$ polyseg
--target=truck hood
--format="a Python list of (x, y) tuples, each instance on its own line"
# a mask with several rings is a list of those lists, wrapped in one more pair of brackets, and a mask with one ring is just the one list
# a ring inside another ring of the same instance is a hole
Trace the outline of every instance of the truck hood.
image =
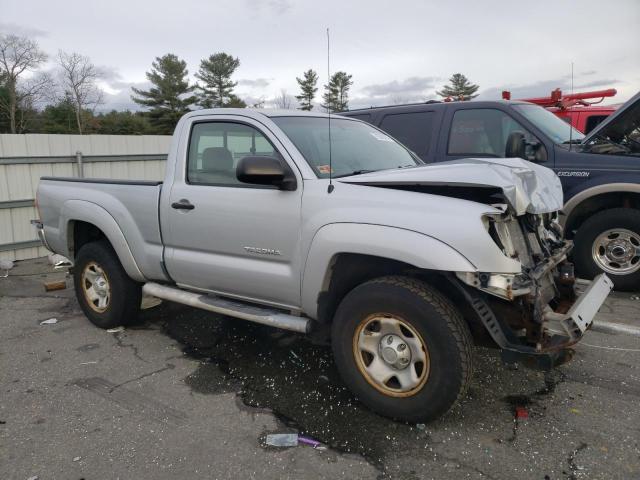
[(626, 137), (637, 133), (640, 129), (640, 92), (639, 92), (597, 126), (583, 139), (582, 144), (585, 145), (592, 143), (598, 137), (602, 137), (610, 139), (617, 143), (623, 143)]
[[(563, 193), (560, 181), (551, 169), (517, 158), (500, 159), (496, 158), (471, 158), (408, 168), (381, 171), (340, 178), (340, 182), (418, 191), (478, 201), (478, 197), (485, 199), (483, 203), (503, 203), (493, 193), (501, 193), (505, 200), (519, 216), (526, 212), (535, 214), (546, 213), (561, 210), (563, 206)], [(483, 195), (475, 195), (482, 190)]]

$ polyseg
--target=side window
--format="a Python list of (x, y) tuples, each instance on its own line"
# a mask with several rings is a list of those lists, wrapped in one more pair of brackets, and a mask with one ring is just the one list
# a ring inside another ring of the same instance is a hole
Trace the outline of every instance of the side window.
[(427, 112), (420, 112), (385, 115), (379, 127), (394, 137), (423, 159), (429, 151), (429, 143), (432, 135), (433, 112), (425, 111)]
[(471, 155), (497, 157), (505, 157), (507, 139), (512, 132), (518, 131), (524, 133), (526, 142), (532, 142), (536, 139), (523, 127), (509, 115), (497, 109), (462, 109), (455, 112), (453, 119), (449, 138), (448, 155)]
[(241, 158), (255, 155), (280, 157), (278, 153), (268, 139), (256, 129), (244, 124), (225, 122), (195, 123), (192, 128), (189, 147), (187, 167), (187, 182), (193, 184), (236, 185), (247, 186), (236, 179), (236, 166)]

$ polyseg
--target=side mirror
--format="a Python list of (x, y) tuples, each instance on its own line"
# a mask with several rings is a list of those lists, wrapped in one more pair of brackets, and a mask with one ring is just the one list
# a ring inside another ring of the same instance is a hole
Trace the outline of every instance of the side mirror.
[(248, 156), (241, 159), (236, 168), (236, 177), (241, 182), (250, 184), (275, 186), (282, 190), (296, 190), (296, 182), (295, 177), (292, 172), (281, 163), (277, 158), (265, 156)]
[(507, 139), (505, 150), (505, 157), (518, 157), (526, 160), (526, 145), (525, 136), (523, 132), (515, 131), (510, 133)]

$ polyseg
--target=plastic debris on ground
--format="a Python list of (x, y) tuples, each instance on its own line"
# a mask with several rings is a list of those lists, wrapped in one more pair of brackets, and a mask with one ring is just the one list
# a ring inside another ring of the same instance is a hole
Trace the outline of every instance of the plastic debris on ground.
[(11, 270), (14, 266), (14, 265), (13, 261), (8, 260), (4, 259), (0, 259), (0, 278), (6, 278), (9, 274), (9, 270)]
[(318, 441), (311, 438), (302, 436), (298, 436), (298, 441), (299, 443), (309, 445), (314, 447), (319, 447), (322, 443)]
[(124, 331), (126, 329), (122, 326), (118, 326), (120, 327), (117, 327), (105, 330), (109, 333), (119, 333)]
[(282, 447), (292, 447), (298, 445), (298, 434), (294, 433), (288, 434), (268, 434), (266, 437), (266, 444), (271, 446)]
[(426, 426), (425, 424), (421, 423), (417, 424), (416, 423), (416, 428), (419, 430), (425, 430)]
[(320, 442), (310, 437), (302, 436), (296, 433), (285, 433), (283, 434), (267, 434), (265, 442), (268, 445), (278, 447), (294, 447), (300, 445), (306, 445), (311, 446), (315, 449), (320, 450), (324, 450), (327, 448)]
[(640, 300), (640, 296), (638, 295), (633, 295), (629, 298), (632, 300)]
[(28, 480), (37, 480), (40, 478), (37, 476), (32, 476), (28, 478), (26, 479)]
[(59, 323), (57, 318), (49, 318), (51, 319), (44, 320), (40, 322), (40, 325), (50, 325)]
[(516, 419), (528, 419), (529, 415), (528, 411), (525, 407), (521, 406), (517, 406), (515, 409), (515, 415)]
[(77, 456), (79, 457), (74, 457), (73, 460), (73, 462), (76, 462), (81, 460), (81, 457)]

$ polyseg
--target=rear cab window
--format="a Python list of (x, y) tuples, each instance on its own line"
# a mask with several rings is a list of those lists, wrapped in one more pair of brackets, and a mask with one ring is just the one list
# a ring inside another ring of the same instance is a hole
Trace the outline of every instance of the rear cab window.
[(407, 147), (424, 160), (429, 151), (432, 135), (432, 131), (434, 120), (434, 111), (424, 111), (422, 112), (414, 112), (391, 114), (385, 115), (380, 124), (380, 128), (388, 133)]

